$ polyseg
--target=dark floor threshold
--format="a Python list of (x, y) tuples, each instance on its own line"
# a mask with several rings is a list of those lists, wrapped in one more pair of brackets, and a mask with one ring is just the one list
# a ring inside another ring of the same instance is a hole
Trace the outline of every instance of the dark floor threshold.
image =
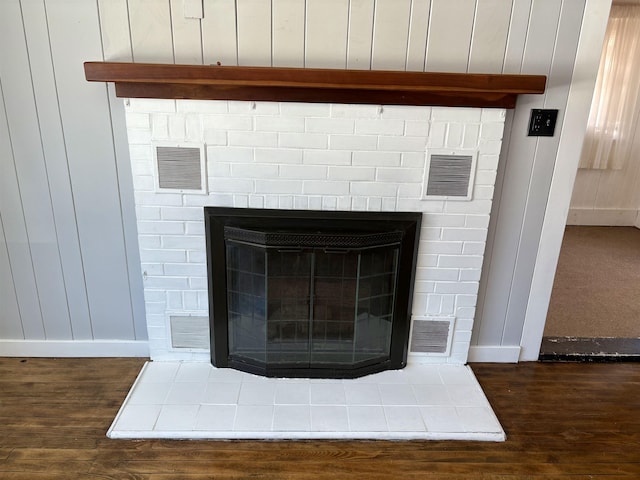
[(595, 362), (640, 362), (640, 338), (594, 338), (572, 337), (543, 337), (539, 361)]

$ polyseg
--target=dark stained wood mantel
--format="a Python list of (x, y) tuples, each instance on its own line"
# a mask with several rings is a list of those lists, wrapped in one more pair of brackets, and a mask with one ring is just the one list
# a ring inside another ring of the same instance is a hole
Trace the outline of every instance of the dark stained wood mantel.
[(294, 68), (218, 66), (101, 62), (85, 62), (85, 77), (88, 81), (115, 82), (117, 97), (132, 98), (274, 101), (366, 104), (514, 108), (518, 94), (543, 94), (547, 77), (539, 75), (517, 75), (415, 72)]

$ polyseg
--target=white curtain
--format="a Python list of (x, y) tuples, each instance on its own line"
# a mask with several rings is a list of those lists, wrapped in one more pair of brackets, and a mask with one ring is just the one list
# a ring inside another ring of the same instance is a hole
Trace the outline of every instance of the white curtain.
[(600, 65), (580, 164), (580, 168), (603, 169), (622, 169), (630, 154), (640, 110), (640, 5), (613, 5), (608, 23)]

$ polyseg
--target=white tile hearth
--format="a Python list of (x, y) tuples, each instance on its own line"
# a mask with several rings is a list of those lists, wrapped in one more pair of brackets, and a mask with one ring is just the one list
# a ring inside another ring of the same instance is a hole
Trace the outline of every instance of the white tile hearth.
[(229, 369), (217, 369), (205, 363), (156, 361), (145, 364), (108, 432), (109, 438), (226, 439), (410, 439), (504, 441), (505, 434), (469, 366), (411, 364), (402, 370), (388, 371), (352, 380), (318, 379), (274, 379), (257, 376)]

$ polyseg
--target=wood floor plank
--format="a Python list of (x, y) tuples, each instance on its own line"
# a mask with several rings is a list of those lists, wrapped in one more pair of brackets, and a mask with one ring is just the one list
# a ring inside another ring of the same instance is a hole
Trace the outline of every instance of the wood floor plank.
[(0, 478), (11, 480), (70, 479), (201, 480), (205, 479), (228, 480), (247, 479), (308, 480), (320, 478), (357, 479), (447, 480), (460, 479), (485, 480), (628, 480), (640, 477), (640, 364), (479, 364), (472, 367), (508, 436), (507, 442), (411, 441), (396, 442), (384, 441), (233, 441), (109, 440), (105, 434), (143, 363), (142, 359), (0, 359)]

